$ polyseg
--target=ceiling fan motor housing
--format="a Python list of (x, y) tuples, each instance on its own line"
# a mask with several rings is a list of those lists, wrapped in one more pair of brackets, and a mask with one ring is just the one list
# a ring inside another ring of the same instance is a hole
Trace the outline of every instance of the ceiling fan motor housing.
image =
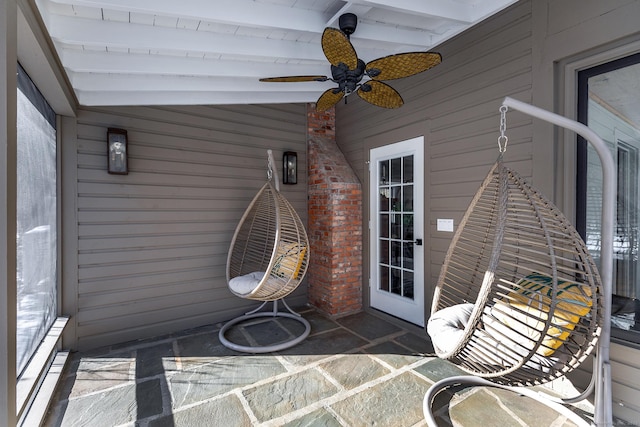
[(354, 33), (357, 26), (358, 19), (356, 15), (352, 13), (345, 13), (339, 17), (339, 24), (340, 30), (344, 32), (348, 36)]
[(333, 80), (339, 84), (339, 88), (346, 91), (346, 93), (350, 93), (357, 89), (357, 84), (363, 79), (365, 68), (365, 62), (358, 58), (358, 64), (355, 70), (349, 70), (347, 66), (343, 63), (338, 64), (338, 66), (331, 66)]

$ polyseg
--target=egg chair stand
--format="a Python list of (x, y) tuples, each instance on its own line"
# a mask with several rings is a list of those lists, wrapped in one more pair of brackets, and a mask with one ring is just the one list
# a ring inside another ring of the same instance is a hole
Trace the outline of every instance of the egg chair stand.
[[(279, 181), (276, 167), (272, 152), (268, 149), (268, 164), (267, 181), (253, 199), (236, 228), (229, 250), (226, 271), (227, 282), (232, 293), (239, 297), (263, 302), (259, 307), (226, 323), (219, 331), (219, 339), (223, 345), (237, 351), (249, 353), (263, 353), (279, 351), (293, 346), (304, 340), (310, 334), (310, 323), (287, 305), (283, 299), (298, 287), (306, 274), (309, 258), (309, 241), (303, 224), (293, 207), (279, 191)], [(232, 326), (260, 317), (289, 318), (301, 323), (304, 328), (302, 333), (287, 340), (264, 346), (242, 345), (229, 340), (226, 335)], [(274, 308), (270, 311), (261, 311), (270, 301)], [(288, 311), (281, 311), (279, 302)]]
[[(431, 406), (436, 394), (453, 385), (487, 385), (510, 390), (531, 397), (564, 414), (578, 425), (589, 425), (586, 421), (561, 404), (582, 401), (595, 390), (593, 424), (608, 427), (612, 424), (611, 375), (609, 359), (613, 248), (613, 235), (616, 181), (613, 159), (606, 144), (586, 126), (558, 115), (507, 97), (501, 108), (501, 134), (498, 140), (500, 155), (473, 199), (454, 235), (438, 279), (427, 329), (438, 357), (448, 360), (469, 374), (441, 380), (430, 387), (423, 400), (423, 411), (428, 425), (437, 426)], [(504, 166), (502, 158), (506, 148), (506, 112), (509, 107), (529, 115), (576, 132), (593, 145), (602, 162), (603, 186), (600, 274), (583, 240), (562, 213), (516, 173)], [(543, 384), (566, 375), (587, 359), (595, 351), (592, 382), (580, 395), (568, 399), (542, 398), (526, 387)]]

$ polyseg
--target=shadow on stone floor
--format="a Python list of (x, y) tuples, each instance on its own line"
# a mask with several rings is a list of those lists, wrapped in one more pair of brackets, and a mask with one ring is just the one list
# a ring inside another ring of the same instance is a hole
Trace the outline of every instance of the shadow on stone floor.
[[(233, 351), (223, 346), (218, 339), (219, 325), (211, 325), (165, 336), (131, 342), (73, 355), (45, 425), (106, 427), (121, 426), (157, 427), (206, 426), (366, 426), (413, 427), (426, 425), (422, 411), (422, 398), (432, 382), (462, 373), (458, 368), (433, 356), (433, 350), (427, 337), (363, 312), (338, 319), (330, 319), (309, 308), (299, 310), (311, 325), (311, 335), (294, 347), (274, 353), (252, 355)], [(502, 411), (500, 406), (527, 407), (520, 399), (491, 390), (461, 389), (439, 395), (434, 407), (443, 426), (510, 425), (517, 419), (529, 423), (527, 416), (514, 410)], [(266, 322), (260, 321), (235, 326), (227, 335), (233, 342), (269, 344), (300, 332), (301, 323), (283, 318)], [(490, 417), (479, 425), (480, 415)]]

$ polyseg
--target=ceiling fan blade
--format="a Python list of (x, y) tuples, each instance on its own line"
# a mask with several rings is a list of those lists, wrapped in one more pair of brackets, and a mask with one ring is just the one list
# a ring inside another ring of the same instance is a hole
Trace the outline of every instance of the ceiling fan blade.
[(371, 80), (361, 86), (356, 93), (364, 100), (372, 104), (380, 107), (392, 109), (394, 108), (398, 108), (403, 105), (404, 101), (398, 92), (390, 86), (382, 82)]
[(325, 76), (317, 75), (315, 76), (294, 76), (276, 77), (262, 78), (258, 81), (265, 82), (298, 82), (319, 81), (323, 82), (329, 79)]
[[(366, 65), (366, 70), (372, 79), (379, 80), (391, 80), (410, 76), (427, 70), (439, 64), (442, 60), (440, 53), (428, 52), (414, 52), (410, 53), (404, 53), (392, 55), (377, 59), (370, 62)], [(377, 70), (379, 73), (374, 72), (369, 70)]]
[(325, 55), (328, 60), (332, 65), (337, 66), (341, 63), (344, 63), (350, 71), (357, 67), (358, 60), (356, 52), (353, 46), (346, 35), (341, 30), (333, 28), (325, 28), (322, 37), (322, 48)]
[(344, 95), (344, 91), (339, 91), (335, 94), (335, 89), (328, 89), (320, 96), (316, 104), (316, 111), (323, 111), (327, 110), (333, 106), (337, 103), (342, 99)]

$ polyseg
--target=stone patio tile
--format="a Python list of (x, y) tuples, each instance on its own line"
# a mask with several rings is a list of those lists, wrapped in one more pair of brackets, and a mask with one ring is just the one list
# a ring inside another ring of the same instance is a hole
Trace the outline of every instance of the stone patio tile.
[(236, 388), (245, 386), (281, 373), (285, 372), (285, 369), (279, 361), (272, 356), (258, 356), (246, 355), (221, 359), (211, 363), (199, 363), (191, 362), (183, 364), (186, 369), (171, 375), (169, 379), (169, 385), (173, 401), (172, 408), (177, 408), (200, 401), (212, 398)]
[(429, 384), (415, 375), (408, 372), (395, 378), (372, 387), (364, 391), (332, 405), (331, 408), (351, 426), (364, 426), (397, 427), (412, 426), (424, 420), (422, 409), (422, 400), (428, 388)]
[[(475, 425), (483, 425), (488, 426), (492, 425), (499, 426), (503, 426), (514, 425), (516, 422), (511, 414), (506, 411), (495, 397), (482, 388), (476, 388), (473, 392), (465, 394), (464, 399), (462, 399), (453, 407), (456, 397), (452, 398), (452, 406), (449, 410), (449, 415), (454, 425), (468, 426)], [(545, 424), (541, 421), (532, 425), (551, 425)]]
[(115, 358), (117, 359), (105, 358), (92, 358), (83, 361), (79, 364), (75, 375), (68, 378), (63, 389), (63, 393), (69, 398), (73, 398), (133, 382), (133, 366), (135, 359)]
[(320, 360), (329, 356), (337, 354), (354, 352), (368, 342), (344, 329), (340, 328), (325, 333), (310, 336), (299, 344), (295, 346), (280, 352), (288, 362), (299, 366), (303, 366), (314, 361)]
[(415, 368), (415, 371), (420, 373), (431, 380), (435, 382), (445, 378), (461, 375), (469, 375), (451, 363), (445, 360), (437, 358), (434, 359), (426, 363)]
[(136, 384), (132, 384), (77, 398), (68, 400), (60, 425), (67, 427), (81, 426), (104, 427), (113, 426), (128, 423), (146, 417), (162, 413), (162, 398), (158, 379)]
[(218, 333), (207, 333), (183, 337), (177, 340), (178, 354), (176, 355), (182, 359), (188, 358), (189, 360), (207, 362), (228, 356), (240, 354), (222, 345), (218, 338)]
[(422, 335), (415, 334), (410, 332), (395, 338), (394, 340), (399, 343), (419, 353), (426, 355), (434, 355), (435, 351), (431, 342), (426, 333)]
[(337, 319), (337, 322), (341, 325), (351, 330), (361, 336), (367, 339), (372, 340), (392, 334), (402, 330), (401, 329), (377, 317), (365, 312), (361, 312), (352, 315)]
[(243, 393), (252, 411), (260, 422), (264, 422), (298, 410), (318, 401), (333, 395), (338, 392), (337, 387), (327, 380), (321, 373), (314, 369), (310, 369), (245, 391)]
[[(553, 423), (562, 416), (544, 405), (531, 398), (520, 395), (518, 393), (498, 388), (486, 388), (482, 387), (476, 394), (484, 393), (489, 395), (494, 399), (485, 398), (485, 404), (490, 406), (496, 401), (496, 407), (499, 400), (502, 404), (502, 406), (507, 408), (528, 425), (532, 426), (545, 425), (556, 425)], [(563, 426), (576, 426), (573, 422), (566, 420)], [(452, 414), (457, 414), (457, 405), (452, 409)], [(466, 399), (472, 402), (476, 396), (474, 395)], [(485, 397), (479, 395), (477, 399), (482, 399)]]
[(293, 319), (283, 317), (281, 318), (262, 318), (258, 321), (250, 323), (246, 326), (233, 326), (243, 328), (251, 339), (251, 345), (268, 346), (278, 344), (289, 340), (304, 333), (304, 326), (299, 322)]
[(175, 365), (173, 349), (173, 342), (165, 342), (158, 345), (143, 348), (136, 350), (136, 366), (135, 375), (137, 379), (163, 374), (167, 371), (175, 371)]
[(310, 323), (311, 327), (311, 335), (315, 334), (338, 328), (339, 326), (336, 322), (322, 315), (316, 311), (311, 311), (303, 314), (304, 318)]
[(184, 427), (207, 426), (244, 427), (251, 425), (251, 421), (238, 398), (234, 395), (230, 395), (222, 398), (200, 404), (148, 422), (148, 427)]
[(163, 413), (162, 393), (161, 382), (164, 378), (161, 380), (159, 378), (136, 383), (136, 394), (137, 418), (140, 419)]
[(348, 390), (352, 389), (382, 376), (390, 372), (390, 371), (364, 354), (352, 354), (341, 357), (320, 365), (328, 374), (335, 379), (344, 387)]
[(288, 423), (282, 425), (282, 427), (342, 427), (342, 425), (335, 419), (333, 415), (323, 408), (321, 408), (311, 413), (296, 419)]
[(365, 349), (367, 353), (371, 354), (387, 363), (397, 369), (401, 367), (424, 359), (423, 356), (416, 354), (412, 354), (411, 351), (393, 342), (387, 341), (382, 343)]

